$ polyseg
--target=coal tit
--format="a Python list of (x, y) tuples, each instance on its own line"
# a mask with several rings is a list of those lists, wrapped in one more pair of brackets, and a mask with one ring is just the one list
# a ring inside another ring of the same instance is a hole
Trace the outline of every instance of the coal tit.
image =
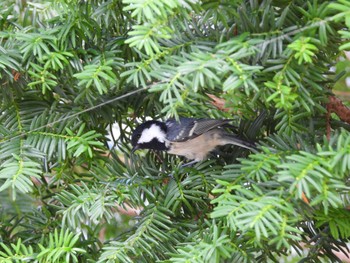
[(208, 154), (214, 150), (218, 146), (229, 144), (235, 145), (252, 150), (255, 149), (254, 145), (240, 139), (236, 135), (228, 133), (224, 130), (223, 126), (227, 124), (233, 120), (223, 119), (224, 120), (210, 119), (180, 118), (178, 122), (174, 119), (170, 119), (164, 122), (153, 120), (144, 122), (133, 131), (131, 142), (133, 147), (132, 151), (139, 149), (149, 149), (166, 151), (170, 154), (173, 154), (185, 157), (196, 162), (201, 161), (207, 158)]

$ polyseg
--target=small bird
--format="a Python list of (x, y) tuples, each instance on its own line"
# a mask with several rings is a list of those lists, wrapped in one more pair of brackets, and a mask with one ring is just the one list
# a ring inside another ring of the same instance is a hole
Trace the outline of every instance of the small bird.
[(181, 117), (178, 122), (174, 119), (170, 119), (164, 122), (153, 120), (144, 122), (133, 131), (131, 142), (133, 147), (132, 152), (133, 152), (139, 149), (148, 149), (166, 151), (167, 153), (186, 157), (188, 159), (194, 162), (198, 162), (206, 159), (209, 153), (215, 149), (218, 146), (229, 144), (236, 145), (247, 149), (254, 150), (255, 148), (253, 144), (239, 139), (236, 135), (228, 133), (224, 130), (223, 126), (228, 124), (231, 120), (227, 119), (218, 120), (216, 119), (203, 119), (187, 118)]

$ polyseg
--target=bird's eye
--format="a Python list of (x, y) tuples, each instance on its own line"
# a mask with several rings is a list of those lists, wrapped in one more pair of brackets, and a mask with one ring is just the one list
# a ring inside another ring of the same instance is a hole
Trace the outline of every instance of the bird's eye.
[(136, 138), (137, 140), (140, 139), (141, 135), (142, 134), (136, 134)]

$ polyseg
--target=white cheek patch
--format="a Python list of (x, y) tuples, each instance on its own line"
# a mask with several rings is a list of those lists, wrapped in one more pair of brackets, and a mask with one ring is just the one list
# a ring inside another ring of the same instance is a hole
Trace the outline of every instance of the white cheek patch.
[(148, 129), (144, 129), (139, 140), (138, 139), (138, 144), (146, 143), (151, 141), (155, 138), (156, 138), (161, 142), (165, 142), (166, 136), (165, 132), (161, 130), (161, 129), (158, 125), (154, 124), (149, 128)]

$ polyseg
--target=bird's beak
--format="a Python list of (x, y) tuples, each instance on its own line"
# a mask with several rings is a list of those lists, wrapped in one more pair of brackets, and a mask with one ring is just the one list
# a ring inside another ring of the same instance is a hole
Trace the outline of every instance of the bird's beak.
[(132, 148), (131, 153), (134, 154), (134, 152), (140, 148), (139, 145), (136, 145)]

